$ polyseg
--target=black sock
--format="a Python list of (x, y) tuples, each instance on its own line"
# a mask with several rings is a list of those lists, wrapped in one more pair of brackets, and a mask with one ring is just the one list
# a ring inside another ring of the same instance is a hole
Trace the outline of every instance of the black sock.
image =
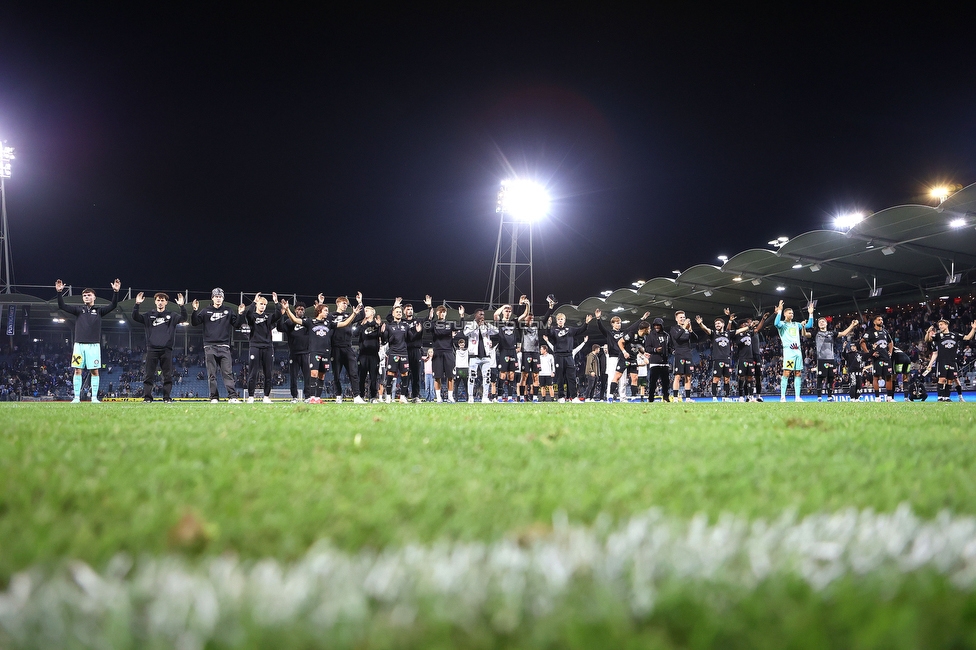
[(714, 383), (712, 383), (711, 392), (712, 397), (716, 399), (718, 392), (718, 384)]

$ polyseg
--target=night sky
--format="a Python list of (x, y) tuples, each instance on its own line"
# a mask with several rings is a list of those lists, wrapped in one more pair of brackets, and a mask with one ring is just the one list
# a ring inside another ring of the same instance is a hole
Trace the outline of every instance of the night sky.
[(215, 284), (228, 290), (337, 295), (362, 290), (370, 303), (398, 297), (475, 302), (485, 299), (498, 228), (494, 207), (499, 180), (514, 174), (544, 181), (554, 199), (551, 216), (536, 230), (536, 299), (551, 291), (567, 302), (736, 252), (822, 226), (837, 212), (923, 201), (932, 182), (973, 183), (976, 179), (976, 60), (966, 20), (952, 13), (873, 11), (801, 12), (776, 5), (755, 13), (707, 13), (705, 4), (639, 13), (483, 4), (484, 12), (465, 8), (384, 10), (372, 2), (363, 10), (282, 13), (276, 4), (248, 4), (246, 9), (176, 11), (161, 6), (124, 13), (73, 6), (39, 9), (26, 4), (5, 8), (0, 23), (0, 137), (18, 150), (7, 192), (15, 281), (20, 284), (68, 283), (104, 287), (116, 276), (137, 291), (190, 289), (203, 299)]

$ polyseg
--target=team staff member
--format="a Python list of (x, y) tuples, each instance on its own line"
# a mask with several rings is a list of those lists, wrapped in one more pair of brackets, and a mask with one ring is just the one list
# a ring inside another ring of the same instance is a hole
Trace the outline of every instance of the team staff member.
[(298, 377), (301, 376), (303, 380), (303, 390), (306, 394), (309, 390), (310, 379), (309, 356), (309, 330), (305, 324), (305, 305), (302, 301), (296, 303), (294, 313), (299, 322), (294, 322), (289, 318), (285, 318), (289, 305), (288, 300), (282, 300), (280, 304), (281, 316), (277, 325), (277, 329), (285, 334), (289, 349), (289, 373), (292, 402), (297, 402), (299, 398), (298, 387)]
[[(873, 370), (873, 386), (878, 399), (884, 401), (894, 399), (894, 383), (891, 379), (891, 356), (894, 346), (892, 338), (884, 327), (882, 316), (878, 315), (872, 320), (872, 325), (861, 340), (861, 349), (872, 360)], [(887, 387), (887, 398), (884, 391)]]
[(199, 310), (199, 300), (192, 301), (191, 324), (195, 326), (203, 325), (203, 340), (211, 403), (218, 403), (219, 397), (217, 375), (218, 369), (224, 384), (229, 403), (237, 404), (239, 401), (233, 369), (230, 344), (232, 340), (233, 331), (239, 321), (239, 315), (229, 308), (223, 305), (224, 291), (220, 288), (213, 288), (212, 293), (212, 306)]
[(682, 402), (682, 397), (678, 394), (682, 376), (684, 379), (683, 399), (689, 402), (691, 398), (691, 381), (694, 367), (692, 352), (693, 345), (697, 342), (698, 336), (692, 330), (691, 320), (686, 317), (685, 312), (680, 310), (675, 312), (676, 325), (671, 328), (670, 337), (672, 342), (674, 354), (673, 369), (674, 374), (672, 396), (673, 401)]
[[(350, 325), (355, 325), (363, 319), (362, 306), (362, 292), (356, 292), (357, 308), (353, 315), (353, 319), (346, 324), (348, 316), (345, 312), (349, 305), (349, 299), (345, 296), (336, 297), (336, 312), (328, 316), (331, 331), (332, 357), (332, 365), (336, 394), (336, 402), (341, 403), (343, 394), (340, 376), (344, 368), (346, 370), (352, 392), (355, 393), (358, 388), (358, 366), (357, 355), (351, 344), (351, 330), (345, 329)], [(324, 303), (324, 297), (319, 293), (319, 301)]]
[[(925, 336), (925, 343), (936, 343), (938, 388), (938, 402), (951, 402), (951, 391), (952, 383), (958, 379), (957, 358), (962, 341), (971, 341), (976, 333), (976, 320), (972, 324), (971, 330), (965, 336), (949, 330), (949, 322), (945, 319), (939, 319), (938, 324), (938, 331), (933, 327), (929, 327)], [(961, 399), (961, 386), (959, 392)]]
[[(249, 326), (249, 342), (248, 395), (247, 402), (253, 404), (258, 372), (262, 370), (264, 377), (264, 403), (271, 403), (273, 353), (272, 330), (281, 317), (280, 311), (267, 312), (268, 300), (262, 296), (259, 291), (249, 306), (245, 309), (243, 304), (239, 305), (239, 314), (243, 314), (244, 320)], [(273, 301), (278, 302), (277, 293), (272, 293)]]
[(163, 380), (163, 403), (173, 403), (171, 396), (173, 380), (173, 350), (175, 343), (176, 329), (179, 324), (187, 320), (184, 295), (178, 294), (175, 301), (180, 308), (179, 314), (166, 310), (169, 298), (166, 293), (155, 293), (154, 300), (156, 309), (144, 314), (140, 313), (140, 306), (144, 299), (144, 292), (139, 292), (136, 297), (131, 319), (145, 326), (147, 348), (145, 360), (145, 370), (143, 402), (153, 402), (152, 392), (158, 365), (161, 369)]
[(464, 325), (464, 334), (467, 340), (468, 360), (468, 402), (473, 404), (475, 382), (480, 370), (482, 380), (482, 403), (490, 403), (490, 371), (492, 362), (491, 357), (491, 338), (495, 333), (494, 327), (485, 322), (483, 309), (476, 309), (473, 315), (474, 319)]
[(87, 368), (91, 375), (92, 403), (101, 403), (98, 398), (99, 384), (101, 325), (102, 317), (112, 312), (118, 306), (118, 293), (121, 286), (120, 281), (117, 277), (112, 284), (113, 294), (110, 305), (101, 307), (94, 307), (95, 294), (93, 289), (87, 288), (82, 291), (83, 306), (66, 305), (63, 300), (64, 283), (59, 279), (55, 282), (58, 306), (61, 311), (76, 316), (74, 344), (71, 360), (71, 366), (74, 370), (73, 382), (74, 396), (71, 403), (79, 403), (82, 389), (82, 369)]
[(670, 402), (669, 391), (669, 372), (668, 361), (671, 351), (671, 345), (670, 336), (664, 330), (664, 320), (658, 316), (652, 323), (650, 330), (645, 337), (644, 344), (645, 351), (648, 357), (648, 393), (649, 401), (653, 402), (658, 383), (660, 383), (662, 399), (665, 402)]

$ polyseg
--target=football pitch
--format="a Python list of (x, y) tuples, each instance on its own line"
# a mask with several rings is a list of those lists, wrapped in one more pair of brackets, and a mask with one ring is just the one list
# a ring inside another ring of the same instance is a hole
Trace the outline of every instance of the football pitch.
[(156, 403), (0, 404), (0, 647), (347, 647), (351, 648), (684, 647), (976, 647), (976, 404), (920, 403), (475, 404), (359, 405)]

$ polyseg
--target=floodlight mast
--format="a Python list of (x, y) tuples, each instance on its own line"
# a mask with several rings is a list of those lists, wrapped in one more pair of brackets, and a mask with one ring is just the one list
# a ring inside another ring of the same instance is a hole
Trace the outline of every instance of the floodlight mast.
[[(531, 304), (534, 297), (534, 282), (532, 224), (548, 213), (548, 199), (543, 188), (529, 181), (516, 179), (502, 181), (497, 197), (496, 212), (500, 218), (499, 231), (489, 292), (489, 304), (492, 309), (504, 304), (516, 304), (520, 283)], [(528, 278), (527, 292), (524, 282), (526, 274)], [(507, 282), (508, 288), (506, 297), (504, 287)]]
[(9, 234), (6, 206), (6, 200), (5, 179), (10, 178), (11, 166), (10, 161), (15, 158), (13, 148), (6, 146), (5, 141), (0, 141), (0, 241), (0, 255), (2, 255), (2, 264), (0, 270), (3, 274), (0, 284), (2, 284), (2, 293), (11, 294), (11, 280)]

